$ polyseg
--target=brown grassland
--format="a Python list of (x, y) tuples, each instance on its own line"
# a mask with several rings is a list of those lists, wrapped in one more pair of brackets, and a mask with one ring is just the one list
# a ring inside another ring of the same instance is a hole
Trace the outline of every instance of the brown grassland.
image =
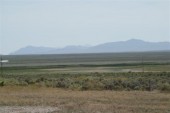
[[(40, 87), (30, 86), (26, 87), (20, 86), (6, 86), (0, 88), (0, 113), (2, 110), (3, 106), (46, 106), (57, 107), (58, 109), (47, 113), (169, 113), (170, 111), (170, 94), (168, 93), (156, 91), (149, 92), (147, 91), (75, 91), (66, 89), (50, 88)], [(30, 109), (30, 113), (32, 113), (31, 111)], [(18, 113), (20, 112), (16, 112), (14, 113)]]

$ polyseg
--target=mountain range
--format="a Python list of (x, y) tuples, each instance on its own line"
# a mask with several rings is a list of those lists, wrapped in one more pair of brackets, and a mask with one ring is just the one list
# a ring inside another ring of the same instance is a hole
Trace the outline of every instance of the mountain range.
[(136, 52), (153, 51), (170, 51), (170, 42), (148, 42), (141, 40), (136, 39), (133, 39), (125, 41), (112, 42), (101, 44), (94, 46), (88, 46), (90, 47), (82, 46), (69, 46), (62, 48), (43, 47), (39, 47), (29, 46), (22, 48), (10, 54), (13, 55), (19, 55), (36, 54), (65, 54), (82, 53), (104, 53), (121, 52)]

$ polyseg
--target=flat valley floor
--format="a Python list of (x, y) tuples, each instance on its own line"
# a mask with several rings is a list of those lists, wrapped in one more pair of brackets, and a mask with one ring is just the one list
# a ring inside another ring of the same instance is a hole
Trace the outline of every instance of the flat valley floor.
[(170, 52), (143, 52), (137, 53), (113, 53), (91, 54), (47, 55), (11, 55), (3, 56), (3, 59), (9, 60), (9, 63), (3, 64), (3, 69), (1, 66), (0, 81), (0, 113), (170, 113)]

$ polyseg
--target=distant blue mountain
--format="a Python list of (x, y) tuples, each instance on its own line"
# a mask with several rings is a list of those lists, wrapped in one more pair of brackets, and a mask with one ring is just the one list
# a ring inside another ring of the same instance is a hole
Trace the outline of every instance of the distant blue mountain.
[(27, 46), (25, 47), (20, 49), (13, 53), (10, 54), (18, 54), (16, 55), (23, 54), (45, 54), (46, 52), (56, 50), (55, 48), (45, 47), (37, 47), (31, 46)]
[(78, 53), (98, 53), (115, 52), (136, 52), (153, 51), (170, 51), (170, 42), (147, 42), (142, 40), (132, 39), (131, 40), (115, 42), (112, 42), (101, 44), (94, 46), (87, 47), (81, 46), (69, 46), (62, 48), (57, 49), (57, 48), (42, 47), (38, 47), (28, 46), (20, 49), (10, 54), (16, 55), (27, 54), (61, 54)]
[(107, 43), (99, 45), (96, 46), (91, 48), (91, 51), (98, 52), (134, 52), (149, 51), (159, 51), (170, 50), (170, 42), (156, 42), (158, 43), (152, 42), (148, 42), (140, 40), (134, 39), (132, 39), (127, 41), (113, 42)]

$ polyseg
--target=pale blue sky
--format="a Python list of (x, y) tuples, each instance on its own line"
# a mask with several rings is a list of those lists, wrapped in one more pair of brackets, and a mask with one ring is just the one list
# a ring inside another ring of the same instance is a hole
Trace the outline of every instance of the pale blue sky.
[(156, 42), (161, 41), (170, 41), (170, 0), (0, 0), (0, 17), (1, 21), (0, 26), (0, 45), (1, 43), (0, 53), (4, 53), (7, 54), (16, 50), (22, 47), (30, 45), (36, 46), (59, 47), (63, 47), (69, 45), (94, 45), (107, 42), (120, 41), (127, 40), (133, 38)]

